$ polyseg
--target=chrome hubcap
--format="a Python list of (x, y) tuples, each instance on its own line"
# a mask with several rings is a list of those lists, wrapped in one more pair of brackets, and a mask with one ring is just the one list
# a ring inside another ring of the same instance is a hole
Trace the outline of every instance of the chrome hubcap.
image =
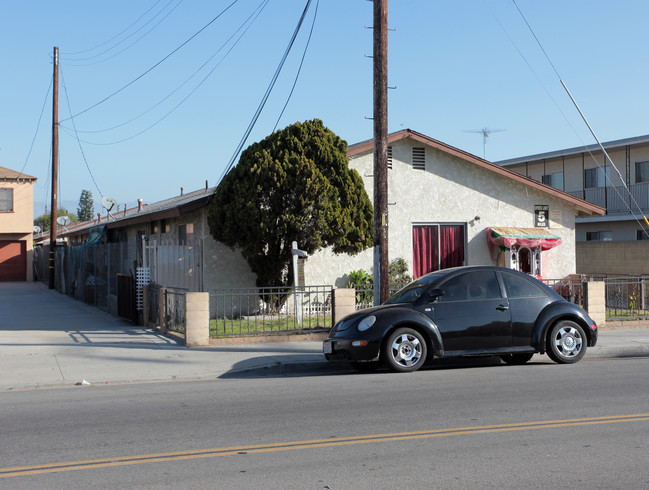
[(402, 366), (409, 367), (416, 365), (420, 361), (422, 354), (422, 346), (418, 338), (412, 335), (403, 334), (395, 339), (392, 345), (392, 354), (395, 361)]
[(572, 357), (576, 356), (581, 352), (582, 346), (582, 339), (580, 333), (573, 327), (569, 327), (565, 328), (561, 328), (557, 333), (555, 340), (555, 345), (559, 353), (566, 357)]

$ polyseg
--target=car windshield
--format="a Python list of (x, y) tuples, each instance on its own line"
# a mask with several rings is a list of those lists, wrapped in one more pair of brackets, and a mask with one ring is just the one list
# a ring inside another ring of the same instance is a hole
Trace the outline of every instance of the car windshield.
[(439, 279), (440, 275), (446, 275), (444, 274), (438, 274), (429, 274), (418, 279), (404, 287), (384, 302), (384, 304), (411, 303), (416, 303), (433, 282)]

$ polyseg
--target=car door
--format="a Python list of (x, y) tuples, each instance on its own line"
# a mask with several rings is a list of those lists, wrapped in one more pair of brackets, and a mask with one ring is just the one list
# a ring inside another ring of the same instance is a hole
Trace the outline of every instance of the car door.
[(531, 345), (531, 338), (534, 327), (539, 314), (551, 301), (549, 295), (538, 285), (534, 279), (512, 273), (501, 271), (500, 274), (502, 278), (509, 304), (512, 321), (512, 346), (527, 346)]
[(490, 350), (511, 347), (512, 343), (511, 320), (507, 299), (503, 297), (495, 271), (491, 270), (477, 270), (455, 275), (438, 286), (445, 293), (438, 297), (436, 301), (430, 305), (432, 316), (440, 331), (445, 351), (471, 351)]

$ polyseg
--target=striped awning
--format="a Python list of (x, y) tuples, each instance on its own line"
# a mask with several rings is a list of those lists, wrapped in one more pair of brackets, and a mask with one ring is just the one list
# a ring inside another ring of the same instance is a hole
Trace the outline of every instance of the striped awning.
[(559, 236), (551, 234), (547, 229), (543, 228), (496, 227), (487, 228), (487, 238), (490, 246), (509, 249), (516, 245), (520, 246), (524, 246), (532, 248), (541, 247), (542, 250), (548, 250), (561, 244), (562, 240)]

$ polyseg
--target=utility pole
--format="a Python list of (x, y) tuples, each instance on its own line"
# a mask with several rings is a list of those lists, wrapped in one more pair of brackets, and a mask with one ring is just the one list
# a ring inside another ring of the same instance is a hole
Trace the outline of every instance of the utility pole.
[(55, 255), (57, 235), (57, 211), (58, 207), (57, 200), (58, 176), (58, 124), (58, 66), (59, 58), (58, 47), (54, 47), (53, 62), (53, 111), (52, 134), (52, 170), (51, 211), (50, 246), (49, 253), (49, 289), (55, 289)]
[(387, 16), (388, 0), (373, 0), (374, 21), (373, 52), (373, 88), (374, 108), (373, 112), (374, 130), (374, 227), (374, 304), (379, 305), (389, 297), (388, 267), (388, 195), (387, 174), (388, 170), (387, 119), (387, 35), (388, 29)]

